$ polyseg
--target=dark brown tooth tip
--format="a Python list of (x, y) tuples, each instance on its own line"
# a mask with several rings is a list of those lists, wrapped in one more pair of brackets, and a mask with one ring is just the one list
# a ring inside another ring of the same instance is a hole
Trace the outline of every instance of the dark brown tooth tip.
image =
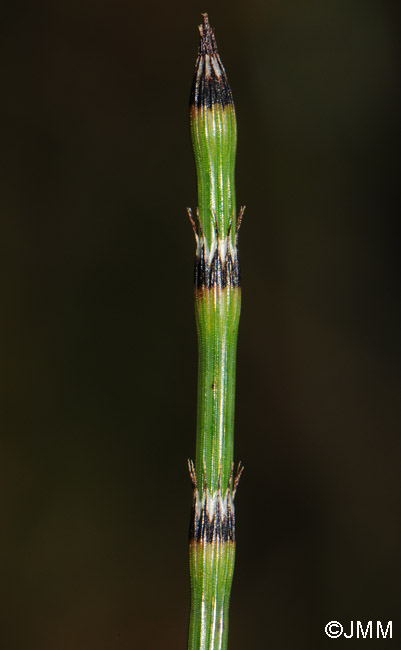
[(239, 266), (238, 253), (233, 260), (230, 250), (228, 251), (224, 260), (222, 260), (217, 250), (210, 262), (206, 259), (204, 247), (203, 246), (200, 258), (195, 259), (194, 282), (196, 290), (211, 289), (215, 287), (219, 289), (225, 289), (227, 286), (233, 288), (240, 288), (241, 284), (240, 265)]
[(209, 23), (208, 16), (205, 12), (203, 15), (203, 24), (199, 26), (200, 41), (194, 76), (192, 86), (190, 100), (190, 106), (198, 108), (209, 108), (216, 104), (220, 104), (223, 108), (227, 105), (234, 105), (232, 93), (225, 70), (219, 55), (215, 38), (213, 31)]

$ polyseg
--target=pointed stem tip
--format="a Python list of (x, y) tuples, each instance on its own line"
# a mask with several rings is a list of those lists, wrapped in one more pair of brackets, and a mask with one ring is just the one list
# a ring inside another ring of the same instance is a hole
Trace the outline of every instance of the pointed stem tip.
[(202, 14), (204, 23), (199, 25), (200, 41), (190, 99), (190, 106), (199, 107), (210, 108), (215, 104), (220, 104), (223, 108), (227, 105), (234, 105), (233, 100), (232, 93), (225, 70), (219, 55), (215, 37), (212, 29), (210, 26), (207, 12)]
[(208, 13), (203, 13), (203, 24), (198, 26), (199, 31), (200, 35), (200, 51), (204, 54), (208, 53), (211, 56), (213, 52), (217, 52), (217, 47), (213, 31), (210, 26), (208, 17)]

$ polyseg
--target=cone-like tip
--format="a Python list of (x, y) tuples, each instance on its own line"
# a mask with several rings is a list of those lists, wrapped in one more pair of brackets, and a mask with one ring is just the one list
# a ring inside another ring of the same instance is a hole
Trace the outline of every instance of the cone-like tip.
[(203, 14), (203, 24), (199, 25), (200, 41), (190, 99), (190, 106), (198, 108), (209, 108), (215, 104), (220, 104), (223, 108), (227, 105), (233, 105), (233, 100), (232, 93), (225, 70), (219, 55), (215, 38), (213, 31), (209, 24), (208, 13)]

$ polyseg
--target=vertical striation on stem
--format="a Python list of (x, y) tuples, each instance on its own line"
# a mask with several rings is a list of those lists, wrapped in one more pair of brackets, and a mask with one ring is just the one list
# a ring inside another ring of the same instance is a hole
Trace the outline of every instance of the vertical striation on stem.
[(193, 489), (193, 503), (190, 531), (191, 608), (188, 650), (223, 650), (227, 647), (228, 611), (235, 556), (235, 523), (234, 498), (241, 470), (233, 477), (233, 464), (236, 347), (241, 302), (240, 271), (238, 255), (238, 232), (244, 209), (236, 217), (235, 188), (236, 119), (232, 93), (207, 15), (203, 13), (203, 24), (199, 26), (200, 41), (190, 99), (190, 126), (197, 174), (198, 202), (196, 217), (188, 210), (196, 241), (195, 278), (195, 309), (198, 337), (198, 397), (196, 459), (195, 465), (190, 461), (189, 466)]

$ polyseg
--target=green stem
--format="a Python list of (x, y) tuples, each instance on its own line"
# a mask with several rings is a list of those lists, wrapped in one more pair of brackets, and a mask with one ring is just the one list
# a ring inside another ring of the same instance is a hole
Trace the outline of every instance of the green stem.
[(241, 293), (238, 287), (227, 286), (223, 289), (217, 286), (210, 289), (195, 291), (195, 307), (198, 335), (199, 366), (198, 389), (197, 441), (196, 450), (196, 474), (201, 485), (206, 480), (211, 492), (217, 490), (220, 484), (223, 488), (228, 486), (233, 460), (234, 428), (235, 382), (237, 335), (240, 312)]
[(236, 351), (241, 298), (240, 278), (237, 245), (238, 229), (244, 209), (237, 220), (235, 213), (234, 171), (236, 144), (236, 119), (231, 90), (217, 50), (214, 36), (205, 13), (204, 22), (199, 28), (201, 38), (191, 96), (190, 111), (191, 132), (198, 180), (198, 197), (197, 224), (188, 210), (197, 243), (195, 269), (195, 308), (198, 336), (199, 359), (196, 467), (190, 461), (190, 471), (194, 492), (190, 539), (191, 607), (188, 650), (225, 650), (227, 646), (228, 626), (228, 612), (235, 557), (235, 529), (234, 498), (240, 474), (233, 478), (235, 379)]

